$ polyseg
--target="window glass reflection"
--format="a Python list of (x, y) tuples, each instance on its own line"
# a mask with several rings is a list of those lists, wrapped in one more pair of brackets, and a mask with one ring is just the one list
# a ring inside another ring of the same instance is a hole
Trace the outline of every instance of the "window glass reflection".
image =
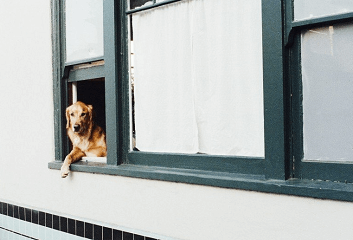
[(353, 33), (353, 24), (342, 24), (307, 30), (302, 33), (302, 68), (303, 90), (303, 123), (304, 145), (304, 159), (309, 160), (336, 161), (353, 160), (353, 61), (353, 43), (352, 39)]
[(66, 14), (65, 12), (66, 20), (66, 62), (72, 62), (99, 57), (104, 55), (103, 38), (103, 0), (66, 0)]
[(301, 20), (321, 17), (338, 14), (345, 13), (353, 11), (353, 0), (294, 0), (294, 20)]

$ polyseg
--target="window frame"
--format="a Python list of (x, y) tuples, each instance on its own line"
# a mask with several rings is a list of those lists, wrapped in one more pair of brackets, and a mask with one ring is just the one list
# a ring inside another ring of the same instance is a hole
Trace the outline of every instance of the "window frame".
[[(301, 28), (289, 20), (292, 15), (292, 0), (286, 0), (278, 1), (274, 0), (262, 1), (263, 76), (264, 106), (265, 158), (255, 158), (220, 156), (193, 154), (147, 153), (130, 150), (130, 120), (129, 51), (128, 33), (129, 25), (128, 16), (133, 13), (127, 10), (126, 1), (104, 0), (104, 68), (105, 74), (107, 145), (108, 150), (107, 164), (102, 164), (79, 162), (72, 165), (71, 170), (75, 171), (123, 176), (147, 179), (186, 183), (247, 190), (319, 198), (353, 201), (353, 184), (338, 183), (331, 181), (316, 181), (309, 178), (296, 178), (293, 169), (301, 167), (292, 159), (298, 151), (297, 145), (292, 144), (298, 140), (293, 131), (298, 116), (295, 111), (296, 103), (291, 97), (293, 86), (291, 80), (299, 73), (294, 70), (297, 62), (292, 60), (295, 52), (289, 43), (293, 38), (293, 46), (295, 42), (294, 31)], [(50, 169), (59, 169), (68, 151), (65, 123), (66, 94), (67, 90), (61, 78), (65, 75), (65, 64), (62, 57), (65, 40), (62, 34), (63, 26), (63, 0), (56, 1), (52, 0), (54, 108), (55, 144), (55, 161), (47, 163)], [(166, 5), (181, 0), (165, 1)]]
[[(263, 169), (269, 169), (269, 171), (265, 173), (272, 178), (285, 179), (282, 173), (282, 169), (280, 169), (281, 173), (277, 172), (274, 168), (270, 170), (271, 167), (278, 168), (280, 164), (274, 164), (275, 159), (281, 161), (281, 160), (275, 158), (276, 153), (271, 152), (272, 149), (267, 151), (266, 146), (266, 142), (272, 142), (275, 144), (271, 138), (272, 135), (275, 131), (277, 135), (276, 137), (282, 134), (279, 129), (268, 129), (267, 135), (265, 125), (264, 127), (265, 135), (265, 157), (222, 156), (218, 155), (194, 154), (166, 153), (147, 152), (139, 151), (131, 151), (127, 153), (126, 160), (129, 164), (151, 166), (174, 168), (192, 169), (208, 171), (231, 173), (239, 173), (253, 175), (265, 176)], [(153, 10), (165, 5), (183, 1), (184, 0), (168, 0), (158, 3), (154, 2), (153, 4), (136, 8), (131, 10), (126, 10), (125, 15), (130, 16), (136, 13), (149, 10)], [(271, 121), (281, 121), (281, 115), (277, 109), (272, 108), (273, 104), (273, 99), (264, 97), (264, 105), (267, 106), (267, 112), (276, 112), (275, 117), (271, 117)], [(270, 158), (273, 159), (272, 164), (267, 164), (270, 162), (265, 160)], [(266, 124), (266, 117), (268, 117), (264, 112), (264, 125)], [(276, 82), (279, 79), (273, 78), (268, 78)], [(282, 147), (277, 145), (276, 149), (280, 149)], [(266, 91), (265, 85), (262, 91)], [(274, 118), (279, 117), (279, 120)]]
[(293, 164), (292, 177), (302, 179), (314, 179), (320, 181), (329, 181), (347, 183), (353, 183), (353, 166), (352, 161), (341, 162), (304, 160), (303, 139), (303, 120), (302, 116), (303, 110), (302, 101), (303, 97), (302, 88), (301, 63), (301, 31), (312, 28), (319, 27), (348, 22), (353, 22), (353, 12), (319, 17), (311, 19), (300, 20), (294, 21), (292, 6), (287, 7), (286, 42), (286, 47), (289, 48), (290, 55), (289, 64), (289, 75), (291, 79), (292, 97), (292, 117), (293, 157)]
[[(66, 155), (69, 153), (70, 143), (66, 133), (66, 128), (65, 124), (66, 120), (65, 113), (66, 108), (69, 104), (69, 89), (68, 85), (71, 83), (101, 78), (107, 78), (111, 81), (105, 82), (105, 88), (111, 89), (113, 80), (111, 80), (116, 78), (115, 74), (115, 65), (112, 65), (110, 60), (107, 65), (105, 59), (108, 55), (112, 60), (111, 53), (114, 49), (108, 47), (107, 51), (104, 47), (104, 56), (100, 56), (86, 59), (69, 62), (65, 61), (66, 57), (65, 12), (65, 0), (58, 0), (60, 1), (51, 0), (52, 12), (52, 16), (53, 68), (54, 92), (54, 104), (55, 112), (54, 116), (55, 124), (55, 162), (60, 162), (64, 160)], [(73, 68), (82, 64), (89, 64), (104, 60), (104, 63), (99, 65), (72, 71)], [(104, 30), (105, 29), (112, 31), (111, 19), (103, 19)], [(103, 42), (104, 46), (115, 46), (109, 41), (113, 41), (112, 37), (107, 39), (109, 40)], [(115, 112), (111, 110), (113, 109), (109, 106), (110, 113), (106, 113), (106, 118)], [(114, 97), (114, 95), (110, 95), (105, 97), (110, 99)], [(110, 134), (111, 139), (115, 142), (114, 135)], [(112, 128), (107, 130), (116, 132), (116, 129)], [(111, 13), (106, 15), (108, 17), (115, 16)], [(112, 92), (106, 91), (106, 95)], [(104, 11), (109, 10), (106, 6)], [(104, 35), (108, 34), (104, 31)], [(49, 167), (53, 164), (49, 163)], [(106, 75), (107, 72), (111, 74)]]

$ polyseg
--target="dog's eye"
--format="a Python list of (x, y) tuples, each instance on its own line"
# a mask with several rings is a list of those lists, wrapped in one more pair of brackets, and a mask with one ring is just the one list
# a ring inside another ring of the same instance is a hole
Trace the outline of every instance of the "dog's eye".
[(86, 116), (86, 113), (82, 113), (81, 115), (82, 117)]
[(74, 113), (69, 114), (72, 116), (74, 116)]

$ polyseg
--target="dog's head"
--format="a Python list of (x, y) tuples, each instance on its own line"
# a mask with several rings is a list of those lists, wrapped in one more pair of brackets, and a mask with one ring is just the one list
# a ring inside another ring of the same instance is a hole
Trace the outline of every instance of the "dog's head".
[(93, 109), (92, 105), (87, 105), (82, 102), (79, 101), (66, 108), (66, 115), (67, 123), (66, 128), (69, 129), (78, 134), (86, 132), (91, 126), (92, 128), (93, 120), (92, 122), (93, 114)]

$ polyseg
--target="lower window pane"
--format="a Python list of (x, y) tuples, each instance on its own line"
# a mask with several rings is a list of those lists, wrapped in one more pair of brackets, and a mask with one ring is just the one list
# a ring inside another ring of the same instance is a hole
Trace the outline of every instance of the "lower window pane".
[(264, 157), (264, 127), (262, 61), (262, 34), (261, 1), (220, 0), (195, 0), (176, 3), (145, 12), (134, 14), (132, 18), (134, 55), (133, 65), (134, 69), (134, 125), (136, 136), (136, 148), (142, 151), (159, 152), (190, 153)]
[(302, 68), (303, 90), (303, 123), (304, 145), (304, 160), (310, 160), (333, 161), (342, 161), (353, 160), (353, 57), (353, 43), (352, 39), (353, 35), (353, 24), (340, 24), (307, 30), (302, 33)]

